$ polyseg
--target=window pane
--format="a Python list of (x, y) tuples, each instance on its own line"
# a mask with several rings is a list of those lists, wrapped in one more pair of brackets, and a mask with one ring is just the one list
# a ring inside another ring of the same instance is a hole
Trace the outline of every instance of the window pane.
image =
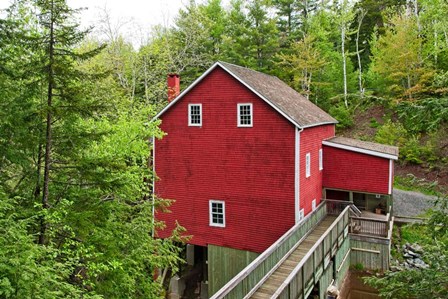
[(239, 124), (242, 125), (251, 125), (252, 123), (251, 109), (251, 105), (239, 105)]
[(193, 124), (201, 124), (201, 106), (199, 105), (190, 105), (190, 123)]

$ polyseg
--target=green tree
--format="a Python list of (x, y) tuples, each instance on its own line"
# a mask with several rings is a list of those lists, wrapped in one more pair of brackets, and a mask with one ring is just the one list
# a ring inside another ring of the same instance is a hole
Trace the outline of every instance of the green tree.
[[(384, 32), (384, 27), (387, 20), (385, 20), (385, 14), (388, 10), (397, 11), (406, 4), (406, 0), (362, 0), (354, 3), (354, 10), (357, 12), (364, 11), (366, 14), (359, 29), (359, 48), (361, 61), (361, 65), (363, 65), (365, 70), (367, 70), (371, 62), (370, 57), (372, 56), (371, 47), (371, 38), (377, 27), (378, 34), (382, 35)], [(355, 31), (359, 23), (354, 21), (351, 25), (351, 30)], [(350, 52), (357, 52), (355, 48), (356, 44), (352, 44), (350, 47)], [(358, 57), (352, 56), (353, 62), (356, 66), (355, 60)]]
[(427, 90), (428, 82), (433, 76), (431, 69), (427, 68), (423, 60), (421, 51), (423, 42), (422, 38), (418, 32), (417, 24), (414, 18), (405, 14), (400, 14), (392, 16), (391, 23), (386, 29), (385, 34), (374, 40), (372, 46), (373, 59), (370, 70), (375, 78), (371, 83), (378, 87), (390, 97), (406, 97), (411, 99)]
[(365, 281), (379, 290), (381, 297), (388, 298), (395, 298), (399, 299), (403, 298), (446, 298), (448, 295), (448, 279), (446, 275), (448, 271), (448, 199), (445, 194), (438, 198), (437, 206), (430, 216), (429, 220), (426, 226), (427, 235), (431, 240), (428, 244), (424, 244), (424, 251), (423, 258), (429, 267), (418, 269), (408, 269), (397, 272), (388, 272), (382, 277), (373, 276), (365, 279)]
[(291, 54), (279, 54), (279, 64), (282, 69), (286, 70), (284, 76), (292, 79), (291, 85), (297, 90), (299, 90), (309, 99), (312, 92), (319, 83), (315, 81), (315, 74), (321, 72), (326, 63), (323, 56), (315, 46), (315, 38), (311, 35), (307, 35), (303, 39), (292, 44), (291, 49)]
[(272, 58), (278, 47), (278, 36), (277, 29), (275, 24), (276, 22), (275, 18), (271, 17), (268, 12), (270, 2), (266, 0), (253, 0), (248, 3), (246, 7), (248, 10), (247, 18), (249, 22), (248, 38), (249, 52), (251, 63), (256, 69), (269, 71), (272, 66)]
[(270, 1), (264, 0), (254, 0), (244, 2), (240, 0), (231, 1), (232, 7), (229, 14), (229, 25), (224, 38), (224, 52), (223, 57), (233, 63), (268, 72), (272, 72), (273, 66), (273, 57), (279, 47), (279, 43), (275, 17), (269, 14)]
[(420, 22), (421, 20), (422, 31), (424, 32), (425, 40), (423, 52), (425, 56), (431, 58), (433, 65), (436, 70), (448, 70), (448, 37), (447, 32), (448, 22), (446, 17), (445, 17), (448, 12), (448, 3), (445, 1), (436, 0), (438, 1), (421, 1)]
[(6, 239), (0, 239), (0, 255), (6, 257), (0, 262), (1, 296), (8, 298), (55, 298), (103, 296), (109, 298), (155, 298), (163, 296), (162, 281), (151, 279), (155, 269), (171, 267), (175, 272), (180, 262), (178, 242), (183, 240), (177, 232), (169, 240), (156, 240), (151, 236), (156, 228), (164, 225), (154, 220), (153, 209), (167, 206), (166, 202), (149, 196), (153, 175), (148, 167), (151, 145), (147, 140), (163, 136), (155, 123), (148, 123), (148, 118), (155, 113), (152, 107), (139, 102), (120, 81), (112, 65), (104, 63), (101, 56), (93, 56), (99, 52), (97, 42), (83, 44), (85, 33), (78, 30), (72, 11), (63, 1), (22, 1), (15, 2), (9, 11), (8, 18), (0, 22), (2, 28), (0, 56), (4, 62), (0, 70), (1, 100), (0, 139), (0, 195), (2, 228)]

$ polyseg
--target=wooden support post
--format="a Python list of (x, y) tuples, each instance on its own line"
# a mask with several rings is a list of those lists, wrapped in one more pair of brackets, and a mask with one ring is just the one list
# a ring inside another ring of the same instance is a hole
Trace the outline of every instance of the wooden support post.
[(354, 202), (353, 199), (353, 193), (351, 190), (349, 193), (349, 200), (352, 204)]
[(304, 271), (304, 267), (301, 268), (302, 282), (302, 298), (305, 298), (305, 280)]

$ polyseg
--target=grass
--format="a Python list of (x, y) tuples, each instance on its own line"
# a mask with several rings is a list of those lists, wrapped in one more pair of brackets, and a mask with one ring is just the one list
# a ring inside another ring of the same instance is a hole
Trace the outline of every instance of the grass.
[(427, 195), (435, 196), (440, 195), (436, 190), (437, 182), (431, 182), (424, 179), (417, 178), (417, 177), (409, 173), (406, 177), (400, 176), (394, 176), (394, 187), (398, 189), (410, 191), (417, 191)]
[(420, 243), (420, 244), (432, 242), (430, 238), (428, 238), (427, 229), (425, 225), (419, 224), (414, 224), (412, 225), (407, 225), (402, 227), (401, 230), (401, 245), (408, 243), (412, 244), (415, 243)]
[(401, 247), (407, 243), (412, 244), (416, 243), (420, 245), (431, 244), (432, 241), (428, 234), (426, 225), (422, 224), (409, 224), (411, 225), (398, 226), (394, 226), (393, 230), (392, 241), (394, 246), (391, 246), (391, 256), (401, 262), (404, 261), (402, 249)]

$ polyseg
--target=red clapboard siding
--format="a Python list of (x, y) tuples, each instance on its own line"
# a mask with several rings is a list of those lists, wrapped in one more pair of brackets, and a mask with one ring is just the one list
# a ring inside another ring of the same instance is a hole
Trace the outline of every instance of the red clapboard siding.
[(347, 190), (365, 192), (371, 193), (388, 194), (389, 182), (389, 159), (382, 158), (365, 154), (350, 151), (327, 146), (324, 146), (324, 172), (323, 187), (330, 188)]
[[(322, 141), (335, 136), (335, 127), (333, 123), (329, 125), (325, 125), (304, 129), (300, 134), (300, 208), (304, 210), (304, 214), (307, 215), (312, 209), (312, 200), (316, 198), (316, 205), (318, 205), (322, 197), (322, 183), (323, 171), (319, 169), (319, 151), (322, 147)], [(310, 153), (311, 159), (310, 177), (306, 178), (306, 153)]]
[[(223, 70), (217, 67), (177, 103), (162, 115), (162, 130), (168, 134), (155, 142), (155, 169), (159, 179), (155, 185), (155, 193), (162, 198), (176, 200), (170, 208), (172, 213), (157, 213), (157, 219), (166, 222), (167, 229), (158, 231), (158, 237), (167, 237), (174, 226), (176, 220), (187, 229), (187, 234), (193, 236), (190, 243), (203, 246), (210, 244), (257, 252), (262, 252), (274, 242), (294, 224), (294, 141), (295, 135), (294, 126), (271, 107)], [(211, 199), (225, 201), (226, 219), (226, 228), (209, 227), (209, 203)], [(253, 128), (237, 128), (237, 103), (253, 103)], [(188, 127), (188, 107), (188, 103), (202, 103), (202, 127)]]

